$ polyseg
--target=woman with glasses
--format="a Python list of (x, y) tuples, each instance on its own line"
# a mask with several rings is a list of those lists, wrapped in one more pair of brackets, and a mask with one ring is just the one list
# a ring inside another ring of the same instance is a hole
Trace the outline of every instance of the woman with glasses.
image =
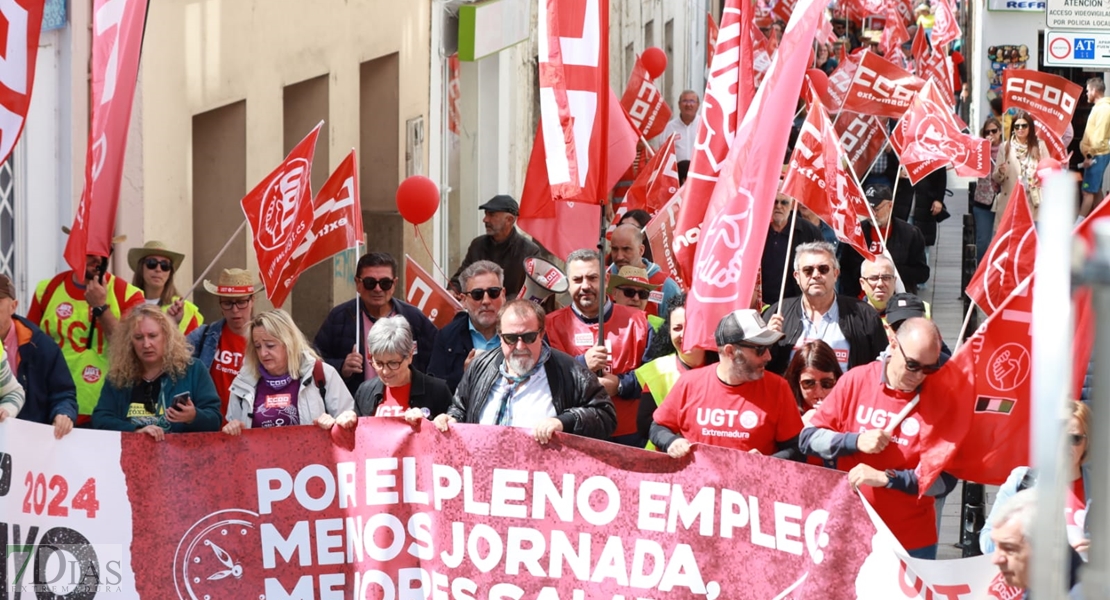
[(997, 230), (1015, 186), (1020, 183), (1023, 187), (1035, 220), (1041, 199), (1040, 186), (1036, 173), (1037, 165), (1042, 158), (1049, 156), (1046, 144), (1038, 139), (1034, 121), (1031, 115), (1019, 110), (1012, 120), (1010, 138), (1001, 144), (992, 178), (1001, 187), (993, 206), (995, 217), (994, 229)]
[[(977, 262), (981, 261), (991, 241), (994, 228), (995, 217), (992, 207), (1001, 187), (991, 176), (977, 179), (972, 205), (972, 210), (975, 226), (975, 239), (977, 255)], [(980, 137), (988, 140), (991, 145), (991, 157), (992, 165), (997, 165), (1002, 138), (1002, 125), (997, 118), (990, 116), (985, 121), (980, 131)]]
[(362, 383), (355, 393), (355, 411), (360, 416), (387, 417), (403, 417), (409, 424), (416, 425), (422, 419), (430, 420), (447, 411), (452, 401), (452, 394), (443, 380), (425, 375), (412, 367), (413, 338), (410, 326), (403, 317), (396, 316), (379, 320), (367, 336), (366, 347), (378, 377)]
[(252, 320), (243, 367), (231, 385), (226, 425), (222, 430), (229, 435), (238, 435), (245, 429), (314, 424), (326, 430), (336, 424), (349, 430), (357, 425), (353, 399), (336, 370), (316, 356), (288, 313), (278, 309), (262, 313)]
[(92, 426), (97, 429), (143, 433), (160, 442), (166, 433), (218, 431), (220, 426), (219, 399), (211, 378), (203, 367), (193, 359), (185, 339), (171, 319), (156, 306), (140, 305), (131, 310), (117, 327), (111, 339), (109, 351), (110, 361), (109, 371), (97, 405), (92, 415)]
[(172, 318), (183, 334), (187, 335), (205, 322), (196, 305), (179, 297), (174, 284), (174, 274), (183, 262), (185, 255), (168, 249), (164, 243), (151, 240), (139, 248), (132, 248), (128, 253), (128, 262), (134, 273), (132, 284), (143, 290), (147, 303), (158, 306)]
[(813, 340), (805, 343), (798, 349), (787, 368), (784, 376), (792, 391), (805, 424), (808, 425), (814, 411), (829, 394), (843, 373), (832, 348), (822, 340)]
[[(1070, 448), (1068, 460), (1070, 471), (1069, 479), (1070, 483), (1065, 501), (1065, 519), (1068, 542), (1086, 562), (1090, 542), (1086, 522), (1091, 501), (1089, 494), (1090, 475), (1085, 464), (1089, 449), (1088, 441), (1090, 409), (1086, 403), (1071, 400), (1071, 415), (1066, 425), (1065, 436)], [(980, 548), (985, 555), (994, 552), (995, 545), (991, 538), (992, 524), (995, 520), (996, 513), (1013, 495), (1036, 484), (1036, 472), (1026, 465), (1014, 469), (1006, 481), (998, 490), (992, 509), (980, 534)]]

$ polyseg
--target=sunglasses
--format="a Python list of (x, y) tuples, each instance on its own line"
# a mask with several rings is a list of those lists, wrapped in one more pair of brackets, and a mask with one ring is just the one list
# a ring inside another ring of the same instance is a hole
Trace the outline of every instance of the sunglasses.
[(895, 276), (888, 274), (884, 274), (880, 275), (873, 275), (862, 278), (869, 283), (873, 285), (881, 281), (884, 282), (890, 282), (895, 280)]
[(757, 357), (762, 356), (769, 352), (771, 346), (743, 343), (739, 343), (737, 346), (750, 349), (755, 353)]
[(250, 298), (241, 298), (234, 300), (220, 300), (219, 303), (220, 307), (225, 310), (230, 310), (234, 308), (239, 309), (246, 309), (250, 302)]
[(1020, 130), (1028, 128), (1030, 126), (1026, 123), (1014, 123), (1012, 127), (1016, 130)]
[(172, 269), (172, 262), (168, 260), (164, 259), (147, 258), (144, 262), (145, 268), (152, 270), (159, 269), (168, 272)]
[(815, 270), (822, 275), (828, 275), (832, 269), (831, 265), (825, 264), (820, 264), (822, 265), (812, 266), (813, 265), (802, 267), (801, 271), (805, 276), (809, 277), (813, 276)]
[(898, 348), (904, 360), (906, 370), (910, 372), (921, 372), (927, 375), (935, 374), (941, 368), (939, 364), (925, 365), (918, 361), (907, 357), (902, 349), (901, 345), (897, 345)]
[(394, 371), (400, 368), (404, 361), (404, 359), (397, 361), (391, 361), (383, 362), (372, 359), (371, 363), (376, 371), (382, 371), (387, 369), (390, 371)]
[(630, 299), (638, 297), (641, 300), (647, 300), (650, 296), (650, 291), (642, 289), (623, 287), (621, 287), (616, 289), (621, 291), (625, 297)]
[(986, 128), (985, 133), (989, 135), (993, 135), (999, 133), (1000, 130), (996, 128), (990, 128), (992, 129), (987, 129)]
[(503, 290), (503, 287), (491, 287), (487, 288), (477, 288), (464, 293), (475, 301), (481, 301), (486, 294), (492, 299), (496, 299), (500, 297)]
[(365, 277), (360, 280), (356, 278), (356, 281), (360, 281), (363, 286), (366, 290), (371, 291), (378, 287), (383, 291), (389, 291), (393, 286), (396, 278), (386, 278), (376, 279), (372, 277)]
[(1087, 436), (1083, 434), (1068, 434), (1068, 438), (1072, 446), (1080, 446), (1087, 437)]
[(514, 333), (499, 333), (500, 337), (504, 343), (511, 347), (515, 347), (519, 341), (523, 340), (525, 344), (533, 344), (542, 333), (542, 331), (530, 331), (532, 332)]
[(819, 380), (813, 379), (803, 379), (799, 381), (800, 387), (804, 390), (811, 390), (817, 387), (818, 383), (823, 390), (831, 390), (835, 385), (837, 381), (833, 378), (823, 378)]

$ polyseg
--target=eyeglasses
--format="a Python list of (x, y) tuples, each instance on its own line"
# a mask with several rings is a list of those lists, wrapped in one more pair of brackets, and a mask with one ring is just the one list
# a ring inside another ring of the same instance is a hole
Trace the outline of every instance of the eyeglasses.
[(820, 264), (822, 265), (812, 266), (813, 265), (802, 267), (801, 272), (807, 277), (812, 277), (815, 270), (822, 275), (828, 275), (832, 268), (829, 264)]
[(1030, 126), (1026, 123), (1015, 123), (1011, 126), (1016, 130), (1020, 130), (1028, 128)]
[(992, 128), (988, 129), (984, 129), (985, 133), (989, 135), (993, 135), (999, 133), (1000, 130), (996, 128)]
[(164, 259), (147, 258), (144, 262), (145, 268), (152, 270), (159, 269), (168, 272), (172, 269), (172, 261)]
[(225, 310), (240, 309), (245, 309), (250, 304), (251, 300), (250, 298), (239, 298), (241, 299), (229, 300), (220, 300), (219, 303), (220, 307)]
[(791, 200), (787, 199), (776, 199), (774, 203), (780, 206), (788, 206), (791, 204)]
[(375, 359), (371, 360), (372, 365), (376, 371), (382, 371), (388, 369), (390, 372), (399, 369), (407, 358), (407, 357), (400, 360), (382, 362)]
[(621, 287), (616, 289), (621, 291), (625, 297), (630, 299), (638, 297), (641, 300), (647, 300), (650, 296), (650, 291), (636, 288)]
[(533, 344), (542, 333), (542, 331), (530, 331), (532, 332), (514, 333), (499, 333), (500, 337), (505, 344), (511, 347), (515, 347), (519, 341), (523, 340), (525, 344)]
[(921, 372), (928, 376), (935, 373), (941, 368), (938, 362), (931, 365), (925, 365), (918, 361), (907, 357), (902, 349), (901, 345), (897, 345), (898, 348), (904, 361), (906, 370), (910, 372)]
[(755, 353), (757, 357), (762, 356), (770, 351), (770, 346), (753, 344), (743, 343), (736, 344), (740, 347), (751, 349)]
[(836, 385), (836, 379), (832, 378), (823, 378), (819, 380), (813, 379), (803, 379), (799, 381), (799, 385), (804, 390), (811, 390), (817, 387), (818, 383), (823, 390), (830, 390)]
[(881, 281), (884, 282), (890, 282), (895, 280), (895, 276), (888, 274), (884, 274), (880, 275), (873, 275), (862, 278), (869, 283), (873, 285)]
[(1083, 434), (1068, 434), (1072, 446), (1080, 446), (1087, 437), (1087, 436)]
[(366, 290), (371, 291), (380, 286), (382, 291), (389, 291), (393, 286), (396, 278), (384, 278), (378, 279), (371, 277), (367, 277), (360, 280), (356, 278), (356, 281), (360, 281), (362, 285)]
[(481, 301), (486, 293), (492, 299), (496, 299), (500, 297), (503, 290), (501, 287), (491, 287), (487, 288), (477, 288), (464, 293), (475, 301)]

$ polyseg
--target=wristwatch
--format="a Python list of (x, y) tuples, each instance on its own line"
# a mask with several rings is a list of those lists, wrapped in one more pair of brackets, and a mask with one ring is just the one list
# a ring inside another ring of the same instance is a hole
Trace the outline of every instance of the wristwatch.
[(91, 311), (94, 318), (98, 318), (102, 316), (109, 309), (109, 305), (105, 304), (100, 306), (94, 307)]

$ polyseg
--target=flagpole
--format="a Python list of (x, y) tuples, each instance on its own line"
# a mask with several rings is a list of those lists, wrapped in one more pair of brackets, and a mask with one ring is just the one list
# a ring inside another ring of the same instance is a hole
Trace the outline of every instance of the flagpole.
[[(604, 253), (607, 227), (605, 211), (605, 205), (609, 202), (610, 190), (608, 185), (609, 169), (608, 163), (610, 112), (610, 91), (608, 87), (610, 76), (608, 43), (601, 43), (599, 50), (599, 67), (602, 73), (601, 81), (605, 82), (605, 88), (601, 91), (599, 107), (601, 129), (599, 133), (600, 151), (598, 158), (600, 163), (597, 201), (600, 207), (598, 253), (600, 278), (599, 285), (600, 305), (598, 319), (598, 346), (605, 346), (605, 312), (607, 300), (606, 287), (607, 271)], [(600, 4), (599, 18), (602, 34), (607, 36), (609, 31), (609, 0), (603, 0)]]
[[(361, 331), (361, 298), (357, 291), (357, 287), (356, 285), (355, 304), (355, 337), (354, 346), (351, 352), (358, 354)], [(356, 254), (361, 254), (362, 242), (361, 239), (356, 245)], [(418, 227), (414, 224), (414, 229), (419, 233)], [(356, 271), (356, 277), (359, 275)], [(366, 357), (363, 356), (364, 362)]]
[(971, 303), (962, 324), (961, 328), (955, 343), (955, 347), (953, 351), (954, 354), (964, 342), (964, 337), (970, 322), (973, 313), (976, 309), (975, 303)]
[(184, 299), (188, 299), (205, 277), (211, 270), (217, 262), (229, 248), (232, 243), (245, 228), (248, 220), (244, 219), (240, 225), (230, 237), (204, 270), (196, 279), (188, 290), (181, 297)]
[(783, 269), (782, 278), (780, 284), (780, 290), (779, 299), (777, 305), (776, 314), (781, 316), (783, 305), (783, 298), (790, 266), (790, 257), (792, 245), (794, 237), (796, 220), (798, 211), (797, 200), (794, 200), (790, 223), (790, 230), (788, 236), (787, 251)]

